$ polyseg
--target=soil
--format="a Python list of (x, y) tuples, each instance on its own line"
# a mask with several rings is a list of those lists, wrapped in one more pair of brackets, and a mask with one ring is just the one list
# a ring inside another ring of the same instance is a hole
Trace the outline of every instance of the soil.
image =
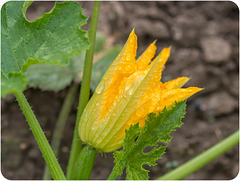
[[(158, 165), (150, 168), (150, 179), (154, 179), (173, 169), (202, 152), (239, 129), (239, 10), (237, 5), (232, 2), (169, 2), (165, 1), (143, 2), (116, 2), (102, 2), (99, 20), (98, 31), (108, 36), (113, 44), (123, 44), (134, 27), (138, 38), (138, 54), (141, 54), (150, 43), (157, 39), (158, 54), (163, 47), (172, 46), (171, 54), (163, 74), (164, 81), (181, 76), (188, 76), (192, 78), (186, 86), (204, 87), (204, 90), (188, 99), (187, 113), (183, 121), (183, 126), (172, 133), (173, 139), (168, 145), (167, 150), (162, 159), (157, 161)], [(43, 158), (26, 121), (13, 95), (9, 95), (1, 101), (1, 167), (2, 175), (8, 179), (41, 179), (45, 163)], [(63, 101), (69, 87), (59, 92), (44, 91), (30, 88), (24, 92), (38, 119), (48, 139), (51, 140), (53, 129)], [(222, 179), (227, 180), (235, 178), (239, 171), (239, 147), (235, 146), (231, 149), (194, 173), (184, 179), (213, 179), (217, 180)], [(66, 168), (73, 131), (77, 105), (76, 99), (65, 127), (58, 160), (65, 172)], [(91, 179), (106, 179), (114, 165), (111, 153), (104, 156), (98, 155), (96, 160)], [(34, 20), (44, 12), (52, 10), (53, 2), (34, 2), (27, 12), (27, 16), (30, 20)], [(83, 2), (84, 14), (90, 16), (94, 2)], [(84, 29), (89, 27), (85, 24)]]

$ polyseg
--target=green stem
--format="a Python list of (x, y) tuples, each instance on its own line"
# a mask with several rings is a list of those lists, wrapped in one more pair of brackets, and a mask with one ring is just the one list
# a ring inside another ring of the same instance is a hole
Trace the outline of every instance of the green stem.
[(116, 173), (113, 169), (109, 177), (108, 176), (108, 180), (115, 180), (116, 178), (116, 177), (120, 174)]
[(90, 91), (90, 83), (92, 66), (94, 49), (95, 45), (96, 34), (97, 28), (98, 18), (100, 10), (100, 1), (95, 1), (92, 15), (90, 27), (89, 32), (89, 41), (91, 44), (90, 48), (86, 51), (86, 53), (84, 65), (83, 78), (82, 80), (80, 94), (79, 103), (76, 122), (74, 132), (72, 144), (69, 161), (67, 168), (67, 176), (68, 180), (73, 178), (73, 173), (76, 161), (81, 149), (81, 141), (78, 135), (78, 125), (83, 111), (89, 99)]
[[(51, 146), (55, 155), (58, 156), (59, 149), (63, 132), (68, 117), (72, 107), (72, 105), (76, 97), (77, 92), (79, 85), (77, 84), (73, 84), (70, 88), (64, 100), (63, 105), (62, 107), (55, 126), (53, 136), (51, 142)], [(44, 170), (43, 180), (51, 180), (51, 175), (47, 166), (46, 166)]]
[(79, 155), (76, 163), (76, 167), (75, 167), (73, 180), (89, 180), (94, 164), (96, 156), (97, 151), (96, 150), (96, 149), (91, 147), (85, 146), (81, 151)]
[(37, 142), (48, 167), (50, 172), (52, 176), (55, 180), (64, 180), (66, 179), (62, 170), (50, 146), (42, 130), (40, 125), (33, 112), (26, 98), (23, 93), (19, 91), (14, 93), (21, 108), (26, 118), (28, 123)]
[(239, 131), (237, 131), (231, 135), (218, 143), (202, 153), (197, 156), (191, 160), (183, 164), (177, 168), (158, 178), (158, 180), (178, 180), (183, 178), (187, 176), (195, 171), (199, 169), (208, 163), (234, 146), (239, 143)]

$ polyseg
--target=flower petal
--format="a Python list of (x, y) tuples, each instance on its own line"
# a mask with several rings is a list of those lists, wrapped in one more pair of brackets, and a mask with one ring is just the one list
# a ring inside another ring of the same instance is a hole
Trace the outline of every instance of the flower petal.
[(149, 46), (144, 52), (137, 60), (137, 69), (141, 71), (141, 70), (145, 70), (149, 67), (148, 66), (150, 63), (155, 54), (156, 50), (156, 46), (155, 45), (156, 41), (153, 42), (153, 43), (149, 45)]
[[(108, 138), (116, 132), (115, 128), (116, 129), (120, 128), (120, 125), (125, 123), (127, 120), (122, 117), (122, 114), (127, 111), (128, 112), (132, 110), (130, 109), (126, 109), (126, 107), (131, 99), (131, 98), (148, 71), (138, 71), (140, 72), (136, 72), (133, 74), (127, 79), (125, 79), (123, 85), (125, 85), (124, 89), (121, 93), (121, 95), (118, 100), (114, 106), (113, 110), (107, 115), (107, 120), (101, 121), (100, 125), (97, 124), (97, 122), (92, 125), (92, 127), (98, 127), (98, 132), (95, 133), (91, 140), (91, 142), (95, 142), (97, 146), (98, 144), (102, 145), (104, 142), (103, 138), (109, 137)], [(110, 123), (113, 119), (115, 123)]]
[[(144, 93), (149, 95), (148, 90), (153, 90), (160, 85), (161, 73), (162, 69), (168, 58), (170, 54), (170, 48), (165, 48), (155, 59), (151, 66), (146, 75), (142, 80), (141, 82), (137, 81), (138, 83), (135, 87), (131, 94), (131, 95), (121, 99), (114, 112), (118, 112), (118, 117), (113, 119), (111, 116), (110, 120), (115, 120), (115, 124), (107, 124), (107, 128), (104, 128), (104, 132), (108, 134), (100, 137), (104, 137), (103, 141), (100, 139), (98, 143), (99, 147), (103, 147), (109, 143), (114, 142), (114, 140), (118, 138), (120, 133), (121, 133), (125, 130), (124, 127), (126, 123), (130, 117), (133, 113), (139, 106), (140, 105), (146, 101), (141, 101), (141, 97), (142, 98)], [(122, 109), (119, 112), (118, 109)]]
[(110, 67), (110, 72), (112, 72), (111, 69), (114, 69), (114, 72), (110, 75), (109, 76), (107, 71), (106, 75), (103, 79), (107, 82), (109, 82), (104, 92), (103, 103), (103, 108), (101, 114), (103, 118), (110, 110), (114, 103), (119, 97), (122, 90), (118, 88), (122, 88), (124, 86), (120, 86), (124, 78), (126, 78), (132, 75), (137, 70), (136, 67), (136, 59), (135, 61), (137, 46), (137, 38), (133, 30), (130, 35), (127, 41), (122, 50), (113, 63), (114, 67)]
[(195, 87), (190, 87), (186, 88), (178, 88), (169, 90), (167, 89), (161, 91), (161, 98), (158, 102), (158, 105), (155, 111), (156, 112), (162, 111), (164, 107), (169, 108), (177, 102), (183, 101), (185, 100), (192, 95), (202, 90), (201, 88)]
[(167, 88), (169, 89), (180, 88), (187, 83), (190, 79), (191, 78), (185, 77), (181, 77), (174, 79), (170, 81), (164, 83), (163, 85)]
[(148, 114), (152, 112), (156, 113), (160, 111), (165, 107), (170, 108), (176, 101), (178, 102), (186, 99), (193, 94), (201, 90), (200, 88), (192, 87), (184, 89), (180, 88), (190, 79), (186, 77), (182, 77), (163, 83), (161, 82), (162, 70), (170, 54), (170, 48), (165, 48), (152, 62), (151, 60), (154, 56), (156, 49), (155, 43), (154, 41), (136, 61), (137, 38), (133, 30), (122, 50), (113, 62), (103, 77), (96, 90), (86, 107), (82, 115), (79, 126), (79, 133), (81, 140), (89, 145), (94, 147), (100, 151), (109, 152), (119, 148), (122, 144), (125, 136), (125, 129), (128, 129), (132, 124), (139, 123), (139, 127), (143, 127)]
[[(90, 138), (89, 137), (89, 131), (84, 131), (92, 129), (94, 131), (95, 127), (92, 126), (96, 119), (101, 122), (103, 117), (108, 113), (109, 113), (111, 108), (113, 108), (116, 101), (120, 96), (120, 92), (119, 88), (123, 79), (126, 77), (128, 77), (136, 71), (136, 61), (135, 59), (136, 55), (137, 43), (137, 39), (136, 35), (133, 30), (130, 35), (122, 50), (119, 54), (115, 59), (105, 74), (97, 87), (95, 92), (86, 107), (83, 113), (80, 121), (79, 128), (79, 134), (81, 138), (84, 142), (88, 142)], [(80, 129), (81, 128), (86, 128), (84, 129)]]

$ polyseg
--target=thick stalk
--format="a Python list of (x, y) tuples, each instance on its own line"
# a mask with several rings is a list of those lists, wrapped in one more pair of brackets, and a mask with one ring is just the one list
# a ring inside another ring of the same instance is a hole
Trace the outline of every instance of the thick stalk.
[(113, 169), (109, 177), (108, 176), (108, 180), (116, 180), (116, 178), (118, 175)]
[(237, 131), (231, 135), (218, 143), (202, 153), (197, 156), (191, 160), (181, 165), (177, 168), (158, 178), (158, 180), (177, 180), (182, 179), (195, 171), (199, 169), (220, 155), (234, 146), (239, 143), (239, 131)]
[[(51, 146), (55, 155), (58, 156), (61, 140), (64, 128), (66, 124), (67, 120), (68, 117), (72, 107), (72, 105), (76, 97), (78, 88), (80, 86), (77, 84), (73, 84), (68, 91), (63, 103), (63, 105), (60, 111), (60, 113), (57, 120), (56, 125), (54, 129), (53, 136), (51, 142)], [(43, 178), (43, 180), (51, 180), (51, 175), (47, 166), (45, 166)]]
[(36, 140), (48, 167), (53, 179), (58, 180), (64, 180), (66, 179), (62, 170), (50, 146), (42, 130), (40, 125), (33, 112), (26, 98), (23, 93), (19, 91), (14, 93), (21, 108), (26, 118), (29, 125)]
[(96, 156), (97, 151), (96, 150), (95, 148), (90, 148), (92, 147), (85, 146), (81, 151), (78, 157), (75, 168), (74, 169), (74, 173), (73, 180), (89, 180), (92, 170), (93, 169)]
[(81, 149), (81, 141), (78, 135), (78, 127), (81, 116), (84, 109), (89, 99), (90, 91), (90, 83), (92, 66), (95, 43), (97, 27), (98, 19), (100, 8), (100, 1), (95, 1), (93, 10), (89, 32), (89, 41), (91, 44), (90, 48), (86, 51), (86, 53), (84, 65), (83, 78), (82, 80), (80, 94), (79, 103), (76, 122), (74, 132), (72, 144), (69, 160), (69, 162), (67, 168), (67, 179), (72, 179), (73, 177), (73, 173), (76, 161)]

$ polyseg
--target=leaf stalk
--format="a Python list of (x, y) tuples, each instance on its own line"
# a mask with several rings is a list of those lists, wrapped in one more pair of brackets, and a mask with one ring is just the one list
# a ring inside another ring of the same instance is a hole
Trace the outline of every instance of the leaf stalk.
[(113, 169), (107, 180), (115, 180), (118, 175), (120, 175), (115, 171)]
[(48, 167), (53, 179), (58, 180), (66, 180), (66, 179), (62, 170), (47, 140), (41, 127), (32, 110), (26, 98), (22, 92), (18, 91), (17, 90), (14, 94), (25, 116), (28, 123), (37, 142)]
[[(79, 85), (77, 84), (73, 84), (70, 88), (64, 100), (63, 105), (61, 109), (60, 113), (58, 117), (56, 125), (54, 129), (53, 138), (52, 136), (51, 145), (54, 153), (57, 157), (59, 151), (61, 140), (64, 128), (66, 124), (66, 122), (72, 107), (72, 105), (75, 99)], [(51, 180), (51, 175), (50, 175), (48, 167), (46, 166), (44, 170), (43, 179), (44, 180)]]

